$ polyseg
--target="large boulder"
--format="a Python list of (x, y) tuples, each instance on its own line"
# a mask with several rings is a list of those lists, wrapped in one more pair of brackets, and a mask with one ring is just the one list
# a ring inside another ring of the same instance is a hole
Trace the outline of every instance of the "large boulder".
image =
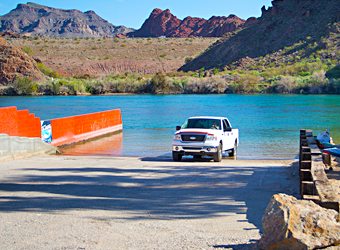
[(283, 194), (275, 194), (272, 198), (265, 212), (263, 219), (263, 227), (264, 233), (259, 243), (260, 249), (288, 249), (300, 250), (325, 248), (333, 246), (340, 246), (340, 224), (337, 220), (338, 216), (337, 212), (333, 210), (323, 208), (311, 201), (299, 200), (291, 196)]
[(14, 81), (18, 77), (27, 77), (33, 80), (42, 80), (44, 77), (40, 70), (37, 67), (36, 63), (33, 58), (32, 58), (21, 50), (22, 49), (17, 48), (10, 44), (4, 39), (0, 37), (0, 85), (6, 85)]

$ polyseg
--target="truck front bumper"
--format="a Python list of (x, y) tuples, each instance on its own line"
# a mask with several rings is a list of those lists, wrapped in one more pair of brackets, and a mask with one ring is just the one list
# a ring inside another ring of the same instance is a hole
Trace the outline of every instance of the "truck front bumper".
[(181, 146), (173, 145), (172, 147), (172, 151), (175, 152), (185, 155), (212, 155), (216, 153), (218, 149), (218, 147), (216, 146)]

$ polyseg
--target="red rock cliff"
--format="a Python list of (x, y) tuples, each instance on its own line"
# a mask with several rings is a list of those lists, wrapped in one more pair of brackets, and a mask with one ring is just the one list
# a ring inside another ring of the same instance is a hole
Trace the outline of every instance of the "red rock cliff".
[(164, 11), (158, 9), (154, 9), (148, 19), (144, 23), (140, 29), (134, 32), (129, 33), (129, 37), (158, 37), (162, 36), (171, 37), (219, 37), (224, 35), (225, 33), (234, 31), (240, 28), (245, 24), (245, 20), (242, 19), (234, 15), (217, 17), (213, 17), (208, 20), (202, 18), (188, 17), (182, 20), (179, 19), (171, 13), (168, 9)]

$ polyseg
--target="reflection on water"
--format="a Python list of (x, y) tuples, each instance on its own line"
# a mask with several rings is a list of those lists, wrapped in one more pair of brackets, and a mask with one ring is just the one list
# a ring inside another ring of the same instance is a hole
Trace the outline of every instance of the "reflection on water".
[(123, 137), (123, 133), (118, 133), (120, 134), (115, 134), (104, 137), (86, 142), (80, 143), (63, 148), (60, 150), (62, 154), (67, 155), (91, 155), (116, 156), (120, 156), (122, 153)]

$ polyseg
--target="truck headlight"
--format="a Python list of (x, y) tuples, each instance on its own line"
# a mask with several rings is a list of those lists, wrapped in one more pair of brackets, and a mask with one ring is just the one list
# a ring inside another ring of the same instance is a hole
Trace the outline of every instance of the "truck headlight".
[(181, 135), (179, 134), (175, 134), (173, 139), (175, 140), (179, 140), (180, 142), (181, 138)]
[(206, 137), (206, 141), (217, 141), (217, 136), (213, 135), (207, 135)]

